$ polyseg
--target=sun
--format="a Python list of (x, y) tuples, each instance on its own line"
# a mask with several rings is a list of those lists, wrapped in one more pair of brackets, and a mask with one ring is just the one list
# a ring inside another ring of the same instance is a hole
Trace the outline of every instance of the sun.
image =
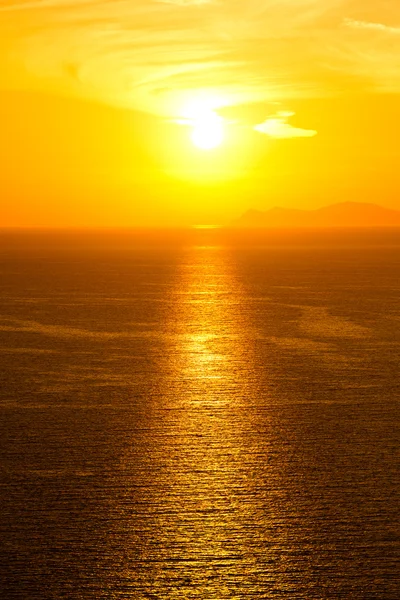
[(202, 150), (211, 150), (221, 145), (224, 139), (223, 119), (217, 115), (213, 110), (206, 110), (192, 119), (192, 127), (191, 140), (195, 146)]
[(224, 140), (224, 119), (217, 113), (217, 109), (225, 104), (221, 99), (210, 97), (198, 97), (186, 103), (181, 112), (182, 117), (175, 122), (187, 126), (191, 127), (190, 137), (191, 141), (198, 149), (205, 150), (211, 150), (221, 145)]

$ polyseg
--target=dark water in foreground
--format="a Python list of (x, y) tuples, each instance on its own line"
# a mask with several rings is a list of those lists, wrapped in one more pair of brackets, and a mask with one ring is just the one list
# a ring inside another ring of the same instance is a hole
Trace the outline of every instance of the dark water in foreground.
[(400, 599), (399, 552), (399, 481), (400, 233), (354, 239), (312, 238), (270, 245), (262, 237), (221, 240), (213, 233), (186, 235), (176, 241), (141, 238), (131, 243), (129, 235), (92, 238), (62, 234), (0, 234), (0, 470), (1, 598), (30, 600), (65, 599), (305, 599)]

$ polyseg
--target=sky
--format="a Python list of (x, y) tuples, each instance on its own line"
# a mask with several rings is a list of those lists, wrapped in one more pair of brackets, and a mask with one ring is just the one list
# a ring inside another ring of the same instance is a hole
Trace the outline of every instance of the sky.
[(267, 210), (274, 206), (311, 209), (346, 200), (372, 202), (400, 210), (399, 136), (400, 132), (400, 2), (391, 0), (0, 0), (0, 226), (35, 227), (159, 226), (228, 224), (249, 208)]

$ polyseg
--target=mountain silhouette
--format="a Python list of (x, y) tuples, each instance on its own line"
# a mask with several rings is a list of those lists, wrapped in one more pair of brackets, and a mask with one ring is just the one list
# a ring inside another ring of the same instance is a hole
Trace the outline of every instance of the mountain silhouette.
[(343, 202), (313, 210), (290, 209), (275, 207), (267, 211), (250, 210), (245, 213), (235, 222), (235, 226), (244, 227), (283, 228), (308, 227), (400, 227), (400, 211), (385, 208), (375, 204), (356, 202)]

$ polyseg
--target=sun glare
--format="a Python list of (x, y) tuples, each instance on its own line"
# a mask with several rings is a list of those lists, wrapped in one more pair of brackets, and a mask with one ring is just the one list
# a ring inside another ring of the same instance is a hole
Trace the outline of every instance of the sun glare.
[(199, 115), (193, 119), (193, 128), (191, 136), (192, 141), (197, 148), (204, 150), (210, 150), (217, 147), (222, 143), (224, 136), (222, 118), (212, 111), (205, 111), (204, 113)]
[(185, 125), (189, 125), (192, 129), (190, 137), (194, 145), (201, 150), (211, 150), (221, 145), (224, 139), (224, 120), (216, 111), (217, 107), (225, 105), (222, 101), (215, 98), (197, 98), (187, 104), (181, 114), (184, 117), (177, 122)]

